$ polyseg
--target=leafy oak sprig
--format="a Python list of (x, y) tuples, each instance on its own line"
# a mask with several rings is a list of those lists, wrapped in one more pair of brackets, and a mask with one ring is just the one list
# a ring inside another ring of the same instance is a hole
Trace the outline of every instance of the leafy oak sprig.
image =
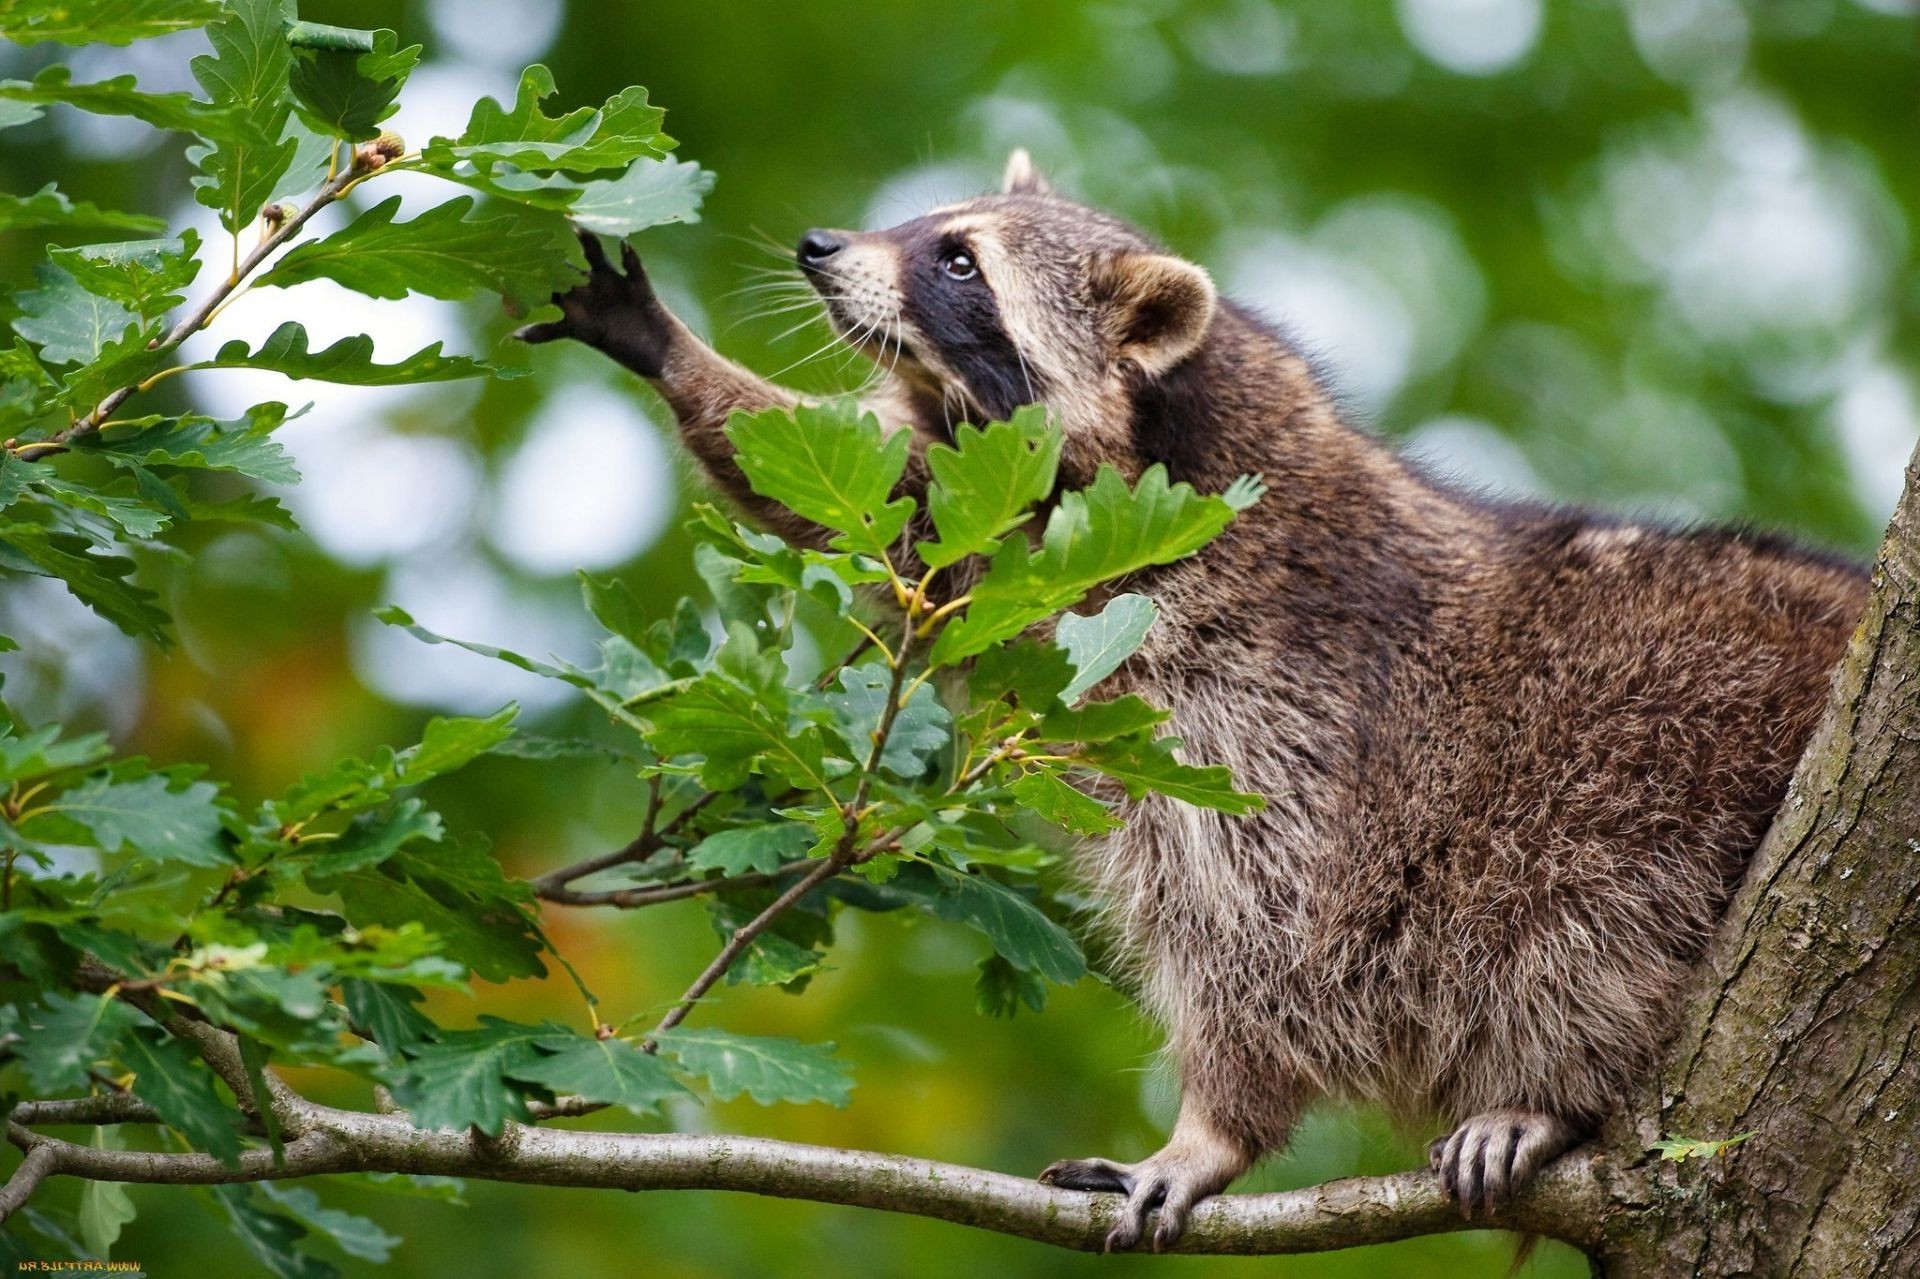
[[(170, 532), (196, 519), (292, 525), (277, 499), (253, 495), (213, 502), (200, 481), (211, 471), (274, 484), (297, 479), (272, 433), (293, 415), (281, 404), (259, 404), (237, 419), (128, 411), (129, 402), (181, 373), (244, 368), (349, 385), (390, 386), (479, 377), (519, 377), (525, 370), (443, 352), (438, 342), (390, 365), (374, 360), (372, 339), (358, 335), (314, 351), (303, 326), (290, 320), (260, 341), (230, 340), (207, 358), (180, 361), (181, 345), (214, 325), (240, 292), (325, 279), (377, 299), (417, 292), (448, 301), (496, 293), (516, 312), (538, 305), (575, 278), (579, 260), (566, 220), (619, 236), (662, 223), (693, 220), (712, 175), (667, 155), (674, 145), (644, 89), (628, 88), (598, 106), (548, 114), (555, 83), (544, 66), (527, 68), (511, 106), (482, 99), (458, 137), (435, 137), (416, 150), (380, 126), (392, 115), (422, 48), (400, 45), (394, 31), (357, 31), (297, 22), (291, 0), (159, 0), (134, 6), (108, 0), (23, 1), (0, 10), (0, 34), (22, 43), (103, 41), (115, 44), (205, 25), (212, 51), (191, 61), (199, 94), (143, 92), (131, 76), (80, 84), (58, 63), (27, 80), (0, 81), (0, 130), (33, 122), (51, 105), (131, 118), (189, 137), (194, 193), (232, 237), (228, 268), (191, 308), (181, 308), (203, 271), (196, 233), (167, 234), (158, 220), (74, 203), (51, 186), (30, 195), (0, 194), (0, 230), (136, 232), (151, 237), (52, 249), (16, 305), (0, 357), (0, 572), (51, 576), (124, 631), (166, 644), (168, 619), (153, 592), (137, 584), (128, 545), (165, 549)], [(430, 175), (484, 195), (486, 212), (463, 194), (404, 220), (395, 196), (322, 236), (307, 235), (315, 219), (364, 185), (403, 171)], [(108, 463), (61, 470), (51, 460), (77, 452)]]

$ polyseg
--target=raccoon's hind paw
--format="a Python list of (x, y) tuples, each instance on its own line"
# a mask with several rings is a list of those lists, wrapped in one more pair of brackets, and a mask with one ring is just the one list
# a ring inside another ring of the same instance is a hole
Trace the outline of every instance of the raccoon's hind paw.
[(1145, 1234), (1148, 1215), (1158, 1210), (1151, 1241), (1154, 1252), (1172, 1247), (1184, 1233), (1192, 1208), (1197, 1202), (1219, 1192), (1245, 1164), (1244, 1159), (1229, 1163), (1196, 1159), (1189, 1154), (1171, 1147), (1137, 1164), (1123, 1164), (1102, 1159), (1066, 1160), (1051, 1165), (1037, 1178), (1043, 1183), (1066, 1189), (1125, 1195), (1104, 1243), (1105, 1252), (1126, 1251), (1137, 1246)]
[(1430, 1166), (1439, 1174), (1443, 1189), (1459, 1206), (1463, 1216), (1471, 1217), (1477, 1210), (1487, 1215), (1511, 1202), (1546, 1162), (1578, 1143), (1582, 1135), (1574, 1125), (1559, 1117), (1520, 1109), (1503, 1109), (1472, 1116), (1448, 1135), (1435, 1140), (1429, 1147)]
[(551, 302), (562, 310), (561, 319), (524, 326), (515, 332), (516, 339), (536, 344), (570, 337), (605, 353), (642, 376), (652, 378), (661, 374), (667, 346), (672, 337), (672, 320), (656, 296), (636, 251), (629, 244), (621, 243), (622, 271), (609, 261), (597, 235), (576, 227), (589, 268), (586, 277), (568, 291), (554, 294)]

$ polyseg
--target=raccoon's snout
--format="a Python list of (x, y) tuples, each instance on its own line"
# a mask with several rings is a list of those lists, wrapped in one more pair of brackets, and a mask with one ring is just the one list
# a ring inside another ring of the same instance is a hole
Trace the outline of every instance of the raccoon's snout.
[(828, 260), (845, 248), (848, 242), (844, 237), (833, 232), (819, 229), (807, 231), (800, 241), (796, 253), (796, 260), (803, 270), (811, 272), (821, 270)]

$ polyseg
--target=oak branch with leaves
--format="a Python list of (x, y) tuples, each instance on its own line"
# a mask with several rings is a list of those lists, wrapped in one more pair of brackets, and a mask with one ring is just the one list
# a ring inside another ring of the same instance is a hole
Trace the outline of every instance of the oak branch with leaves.
[[(728, 431), (754, 490), (832, 533), (824, 547), (796, 547), (701, 506), (692, 527), (710, 600), (651, 617), (618, 581), (582, 575), (586, 607), (605, 632), (591, 668), (441, 637), (391, 608), (384, 621), (571, 686), (617, 726), (641, 813), (625, 845), (523, 882), (422, 802), (417, 788), (488, 753), (551, 757), (572, 747), (519, 732), (514, 712), (430, 722), (417, 744), (323, 767), (286, 792), (247, 805), (196, 767), (116, 757), (107, 741), (0, 712), (0, 1042), (8, 1140), (20, 1155), (0, 1193), (6, 1257), (105, 1257), (134, 1210), (122, 1182), (202, 1186), (265, 1269), (309, 1279), (331, 1269), (302, 1250), (316, 1236), (377, 1261), (395, 1241), (290, 1180), (327, 1175), (431, 1189), (452, 1176), (583, 1187), (732, 1189), (910, 1212), (1076, 1248), (1097, 1248), (1111, 1223), (1109, 1199), (923, 1160), (746, 1138), (552, 1129), (544, 1121), (617, 1108), (644, 1115), (689, 1092), (770, 1102), (844, 1102), (852, 1081), (835, 1049), (714, 1025), (723, 983), (804, 987), (846, 911), (919, 913), (977, 932), (991, 948), (976, 985), (982, 1009), (1038, 1008), (1088, 963), (1040, 871), (1072, 837), (1098, 837), (1123, 819), (1082, 783), (1242, 813), (1259, 804), (1219, 768), (1180, 759), (1161, 707), (1092, 694), (1146, 637), (1155, 609), (1125, 578), (1198, 551), (1261, 493), (1252, 481), (1207, 497), (1150, 470), (1132, 485), (1108, 470), (1081, 492), (1054, 495), (1060, 441), (1040, 408), (956, 436), (929, 456), (928, 539), (908, 544), (907, 437), (836, 403), (735, 418)], [(233, 242), (208, 282), (196, 236), (45, 190), (0, 196), (0, 230), (61, 234), (14, 305), (0, 382), (0, 573), (47, 576), (127, 633), (166, 645), (169, 619), (137, 568), (195, 520), (292, 524), (279, 502), (251, 487), (298, 479), (274, 436), (289, 410), (262, 403), (232, 422), (151, 407), (160, 382), (237, 368), (372, 387), (521, 373), (432, 346), (384, 365), (363, 336), (315, 351), (297, 322), (187, 361), (179, 352), (244, 290), (325, 279), (374, 298), (500, 296), (523, 312), (577, 276), (576, 226), (614, 237), (694, 216), (711, 176), (677, 160), (643, 89), (555, 115), (548, 71), (529, 67), (511, 104), (481, 101), (461, 134), (412, 147), (382, 129), (420, 52), (394, 35), (305, 25), (285, 0), (17, 0), (0, 6), (0, 34), (20, 44), (128, 41), (204, 25), (212, 50), (191, 65), (200, 93), (146, 93), (130, 77), (80, 84), (60, 62), (0, 87), (0, 129), (29, 125), (51, 107), (130, 117), (189, 138), (195, 190)], [(1920, 862), (1894, 843), (1920, 828), (1920, 718), (1897, 691), (1920, 665), (1913, 483), (1840, 689), (1666, 1077), (1601, 1143), (1559, 1161), (1496, 1224), (1574, 1242), (1612, 1276), (1660, 1275), (1689, 1255), (1705, 1273), (1895, 1274), (1913, 1258), (1914, 1212), (1885, 1193), (1915, 1157), (1873, 1146), (1872, 1116), (1920, 1103), (1903, 1048), (1914, 1037)], [(1262, 1253), (1345, 1247), (1464, 1227), (1432, 1176), (1416, 1172), (1283, 1194), (1221, 1197), (1198, 1210), (1180, 1251)], [(635, 908), (701, 897), (721, 941), (678, 1000), (649, 1016), (602, 1006), (540, 926), (545, 908)], [(553, 966), (578, 995), (573, 1018), (444, 1027), (422, 1010), (423, 990), (546, 976)], [(855, 621), (864, 642), (815, 677), (793, 668), (799, 613), (816, 604)], [(374, 1082), (382, 1108), (355, 1112), (312, 1102), (281, 1078), (294, 1065)], [(406, 220), (397, 198), (328, 211), (394, 172), (425, 173), (462, 191)], [(57, 1176), (85, 1182), (79, 1216), (68, 1220), (33, 1197)], [(1820, 876), (1837, 858), (1873, 868), (1839, 889)], [(1842, 946), (1822, 893), (1852, 902)], [(1848, 1083), (1820, 1091), (1820, 1066), (1843, 1060)]]

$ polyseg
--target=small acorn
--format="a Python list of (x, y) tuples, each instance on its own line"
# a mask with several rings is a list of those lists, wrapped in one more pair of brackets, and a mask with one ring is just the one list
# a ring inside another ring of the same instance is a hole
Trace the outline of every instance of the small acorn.
[(357, 172), (370, 172), (382, 168), (387, 162), (389, 157), (378, 149), (378, 141), (359, 145), (353, 152), (353, 169)]
[(401, 134), (388, 130), (383, 130), (372, 143), (374, 150), (388, 160), (398, 159), (405, 154), (405, 144)]
[(260, 218), (270, 232), (278, 229), (294, 216), (296, 211), (292, 204), (283, 202), (268, 202), (260, 208)]

